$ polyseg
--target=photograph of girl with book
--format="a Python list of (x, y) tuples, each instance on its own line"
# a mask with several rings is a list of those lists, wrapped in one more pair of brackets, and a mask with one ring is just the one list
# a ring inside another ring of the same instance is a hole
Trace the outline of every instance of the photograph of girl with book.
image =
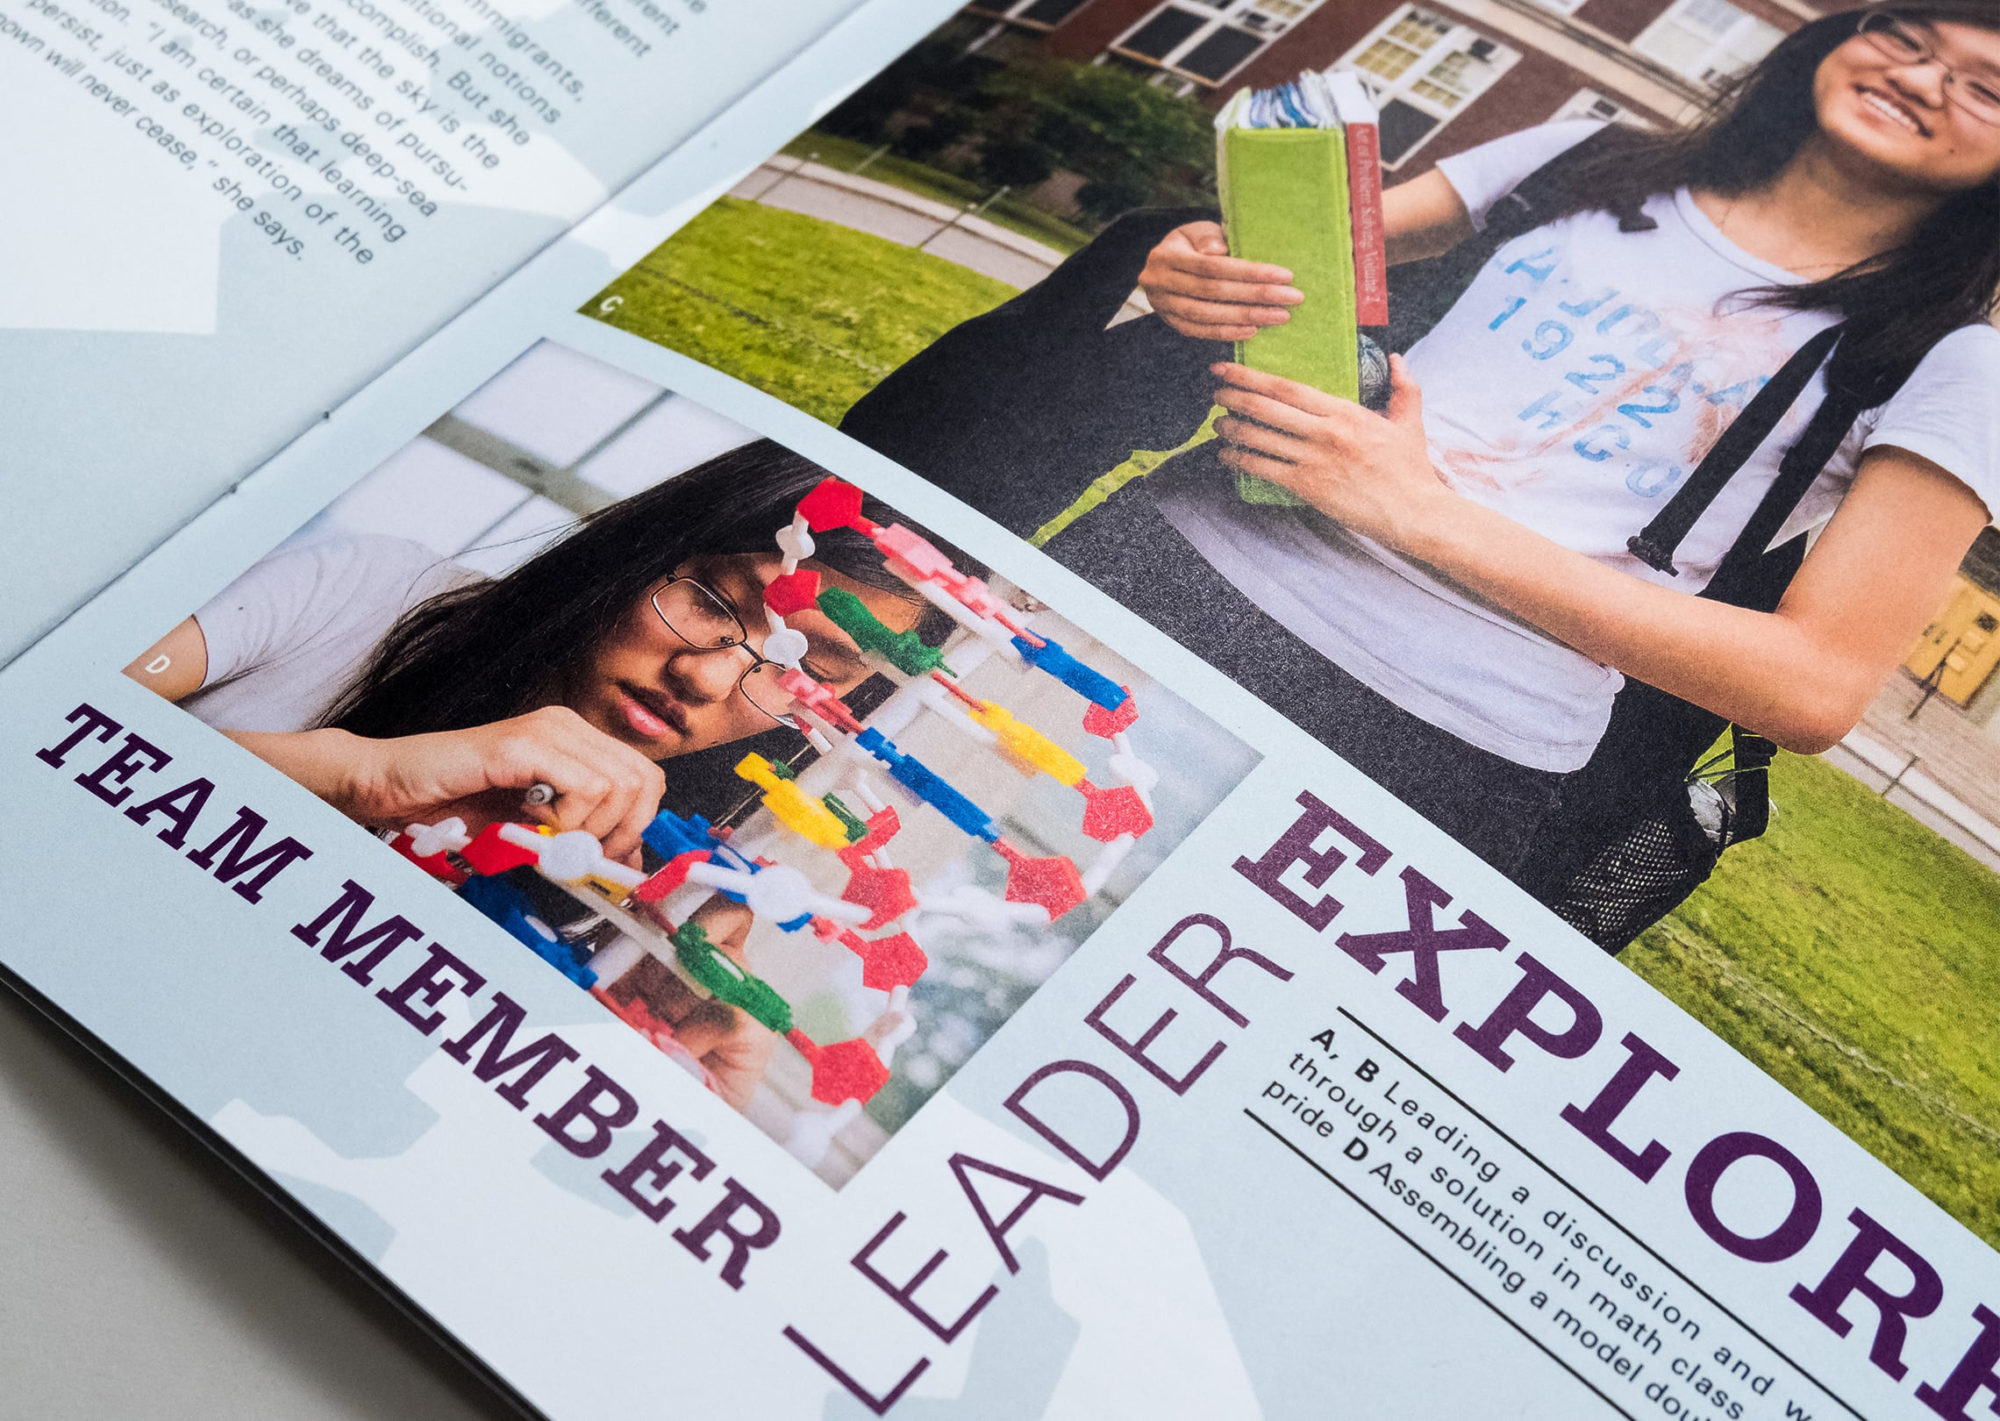
[[(1943, 600), (1952, 572), (2000, 502), (2000, 334), (1985, 323), (2000, 279), (2000, 19), (1984, 4), (1947, 0), (1818, 19), (1786, 38), (1690, 130), (1659, 133), (1582, 121), (1549, 124), (1475, 147), (1385, 194), (1394, 386), (1383, 413), (1237, 364), (1229, 348), (1311, 306), (1286, 269), (1234, 258), (1217, 221), (1179, 222), (1144, 248), (1136, 278), (1165, 332), (1070, 330), (1071, 407), (1032, 409), (1041, 442), (1140, 408), (1160, 449), (1194, 433), (1213, 400), (1225, 409), (1210, 441), (1127, 483), (1046, 541), (1046, 550), (1219, 666), (1608, 946), (1620, 947), (1688, 890), (1686, 771), (1730, 721), (1790, 749), (1817, 753), (1847, 733)], [(859, 402), (842, 426), (1025, 530), (1021, 464), (1000, 470), (910, 418), (917, 402), (967, 394), (951, 367), (953, 331)], [(1657, 847), (1617, 840), (1637, 797), (1671, 797)], [(1662, 691), (1628, 732), (1607, 738), (1626, 678)], [(1310, 506), (1280, 508), (1238, 497), (1237, 473), (1283, 485)], [(1577, 896), (1618, 898), (1621, 874), (1663, 877), (1608, 914)], [(951, 419), (991, 449), (997, 431), (950, 397)], [(982, 369), (982, 409), (1007, 399), (1008, 374)], [(1033, 518), (1068, 501), (1044, 483)], [(1748, 770), (1769, 752), (1742, 740)], [(1106, 251), (1103, 291), (1121, 282)], [(1049, 309), (1042, 287), (1016, 300)]]

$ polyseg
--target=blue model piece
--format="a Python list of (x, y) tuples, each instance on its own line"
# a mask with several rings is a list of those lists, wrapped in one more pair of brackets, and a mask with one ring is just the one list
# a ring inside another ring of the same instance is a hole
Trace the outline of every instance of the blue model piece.
[(1046, 639), (1038, 647), (1017, 635), (1012, 643), (1026, 662), (1056, 679), (1107, 711), (1117, 711), (1127, 699), (1127, 692), (1119, 684), (1070, 656), (1058, 642)]
[(990, 843), (1001, 837), (990, 816), (926, 765), (901, 751), (878, 730), (870, 726), (856, 737), (856, 743), (886, 766), (890, 775), (918, 798), (936, 809), (964, 832)]
[(667, 861), (688, 851), (711, 851), (717, 846), (709, 821), (698, 815), (686, 819), (663, 809), (642, 833), (642, 842)]
[[(687, 852), (705, 852), (728, 866), (754, 873), (760, 867), (729, 848), (713, 834), (710, 822), (700, 815), (685, 818), (663, 809), (642, 833), (642, 840), (646, 847), (667, 861)], [(728, 900), (741, 904), (745, 901), (741, 894), (719, 889)]]
[(461, 898), (581, 988), (595, 986), (597, 978), (579, 948), (545, 927), (533, 916), (531, 903), (523, 891), (499, 875), (472, 877), (460, 890)]
[[(641, 835), (648, 848), (668, 860), (690, 851), (708, 852), (718, 864), (755, 874), (762, 866), (715, 837), (710, 822), (700, 815), (684, 818), (664, 809)], [(813, 916), (809, 913), (776, 925), (783, 931), (793, 932), (810, 925)], [(743, 894), (727, 890), (717, 890), (728, 900), (740, 904), (746, 901)]]
[(597, 974), (589, 966), (576, 945), (560, 939), (549, 939), (523, 935), (521, 939), (545, 961), (578, 986), (588, 990), (597, 984)]

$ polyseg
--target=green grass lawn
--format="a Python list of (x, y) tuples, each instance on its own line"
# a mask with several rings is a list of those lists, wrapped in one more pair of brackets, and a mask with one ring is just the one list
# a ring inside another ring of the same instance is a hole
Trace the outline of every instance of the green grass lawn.
[[(1990, 1242), (2000, 1246), (2000, 917), (2000, 878), (1824, 762), (1783, 755), (1772, 773), (1777, 815), (1766, 837), (1730, 851), (1711, 882), (1621, 960), (1800, 1098)], [(831, 423), (890, 371), (953, 325), (1008, 298), (1011, 288), (930, 255), (796, 214), (724, 199), (603, 292), (626, 298), (608, 322), (693, 357)]]
[(2000, 1243), (2000, 877), (1822, 760), (1782, 755), (1772, 771), (1777, 816), (1765, 837), (1730, 850), (1710, 883), (1624, 955), (1625, 963), (1987, 1241)]
[(810, 217), (725, 197), (584, 305), (592, 316), (605, 295), (621, 295), (624, 304), (601, 319), (733, 375), (829, 423), (836, 423), (849, 406), (895, 368), (953, 326), (1010, 298), (1015, 288), (931, 255)]

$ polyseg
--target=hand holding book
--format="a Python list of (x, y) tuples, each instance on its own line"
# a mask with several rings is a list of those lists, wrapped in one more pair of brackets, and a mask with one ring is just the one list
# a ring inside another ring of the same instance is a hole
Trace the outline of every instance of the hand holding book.
[[(1374, 352), (1361, 327), (1386, 321), (1386, 276), (1374, 105), (1353, 75), (1309, 72), (1278, 88), (1237, 93), (1217, 116), (1218, 161), (1227, 250), (1247, 264), (1283, 269), (1312, 300), (1295, 319), (1211, 322), (1231, 327), (1240, 363), (1351, 401), (1362, 401)], [(1248, 502), (1295, 504), (1299, 499), (1283, 488), (1239, 472), (1238, 492)]]
[(1401, 356), (1388, 357), (1392, 386), (1382, 414), (1308, 385), (1233, 362), (1220, 362), (1210, 368), (1221, 382), (1214, 399), (1226, 411), (1215, 431), (1224, 444), (1220, 460), (1238, 475), (1274, 484), (1294, 501), (1309, 505), (1353, 531), (1399, 550), (1407, 550), (1410, 532), (1438, 523), (1441, 505), (1458, 501), (1432, 465), (1424, 429), (1421, 393)]
[(1290, 284), (1293, 275), (1286, 267), (1231, 256), (1223, 227), (1215, 222), (1194, 222), (1175, 229), (1151, 251), (1138, 283), (1155, 312), (1176, 331), (1191, 338), (1232, 342), (1248, 340), (1263, 328), (1287, 323), (1290, 309), (1304, 301), (1304, 294)]

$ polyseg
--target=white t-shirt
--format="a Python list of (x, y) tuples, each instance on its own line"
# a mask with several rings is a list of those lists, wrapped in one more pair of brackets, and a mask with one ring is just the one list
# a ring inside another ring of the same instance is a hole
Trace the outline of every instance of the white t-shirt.
[[(1838, 319), (1830, 312), (1789, 312), (1751, 304), (1737, 293), (1800, 279), (1735, 247), (1682, 191), (1646, 202), (1655, 230), (1625, 234), (1607, 212), (1578, 213), (1504, 244), (1448, 314), (1408, 354), (1410, 369), (1423, 390), (1431, 459), (1452, 488), (1566, 546), (1633, 575), (1693, 594), (1703, 588), (1776, 475), (1778, 461), (1823, 399), (1824, 382), (1816, 376), (1776, 431), (1724, 489), (1677, 550), (1678, 578), (1631, 558), (1625, 543), (1653, 517), (1752, 395), (1806, 340)], [(1162, 513), (1227, 578), (1277, 621), (1391, 701), (1479, 747), (1531, 767), (1563, 772), (1582, 766), (1601, 737), (1623, 677), (1395, 554), (1310, 511), (1247, 505), (1224, 484), (1162, 495)], [(1932, 460), (2000, 509), (2000, 332), (1985, 326), (1954, 332), (1934, 347), (1895, 398), (1863, 414), (1775, 541), (1822, 522), (1837, 506), (1867, 448), (1890, 444)], [(1503, 138), (1439, 163), (1478, 226), (1499, 196), (1599, 125), (1557, 123)]]
[(182, 701), (182, 707), (218, 729), (287, 732), (312, 728), (362, 668), (404, 611), (443, 591), (477, 580), (479, 575), (414, 542), (382, 535), (332, 537), (278, 550), (259, 561), (194, 614), (207, 646), (207, 671), (200, 689)]

